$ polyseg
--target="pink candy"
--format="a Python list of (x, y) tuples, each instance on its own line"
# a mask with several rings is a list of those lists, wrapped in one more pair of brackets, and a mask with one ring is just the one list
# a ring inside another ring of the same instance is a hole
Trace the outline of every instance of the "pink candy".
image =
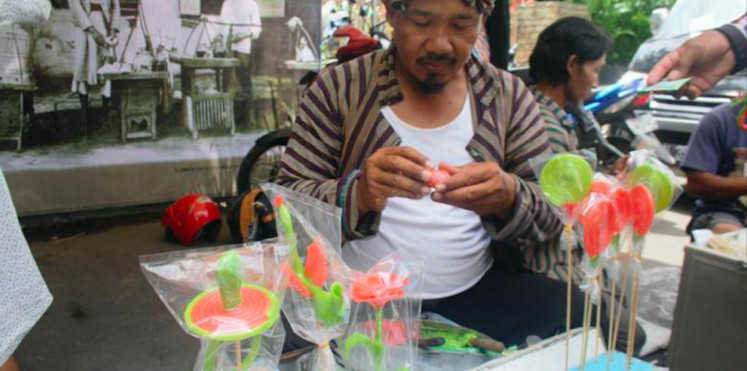
[(450, 175), (448, 172), (441, 170), (434, 170), (432, 173), (431, 177), (426, 183), (429, 187), (433, 187), (437, 185), (442, 183), (450, 177)]

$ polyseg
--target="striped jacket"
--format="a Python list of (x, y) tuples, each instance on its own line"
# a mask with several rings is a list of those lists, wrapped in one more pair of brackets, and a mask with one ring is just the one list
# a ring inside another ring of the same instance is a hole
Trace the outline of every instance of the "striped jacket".
[[(376, 234), (381, 213), (371, 212), (359, 216), (357, 203), (357, 179), (366, 159), (379, 148), (399, 145), (400, 139), (381, 113), (381, 108), (403, 100), (403, 95), (394, 73), (394, 48), (371, 53), (322, 73), (303, 98), (278, 175), (279, 184), (338, 206), (343, 210), (342, 230), (347, 240), (362, 238)], [(476, 161), (495, 161), (506, 171), (514, 175), (517, 181), (517, 194), (512, 218), (504, 221), (494, 216), (483, 217), (483, 223), (493, 239), (515, 245), (542, 241), (548, 236), (556, 235), (562, 227), (560, 220), (543, 197), (533, 180), (534, 176), (527, 160), (549, 152), (549, 148), (538, 108), (531, 93), (518, 78), (504, 71), (479, 63), (473, 56), (466, 65), (470, 86), (474, 135), (466, 149)]]
[(575, 124), (573, 120), (569, 117), (564, 109), (560, 107), (547, 95), (541, 91), (534, 85), (530, 89), (539, 104), (540, 112), (544, 122), (552, 153), (561, 153), (575, 151), (577, 147), (578, 141), (576, 134), (573, 128)]
[[(560, 107), (548, 96), (534, 86), (530, 89), (535, 96), (544, 122), (552, 153), (563, 153), (577, 150), (577, 137), (573, 128), (575, 123), (567, 115), (566, 111)], [(562, 246), (561, 233), (545, 241), (535, 244), (520, 245), (521, 254), (526, 268), (536, 273), (545, 275), (554, 279), (565, 281), (567, 277), (566, 255)], [(574, 270), (573, 278), (575, 282), (581, 282), (583, 275), (580, 263), (583, 255), (583, 251), (576, 242), (572, 241), (574, 248), (572, 254)], [(576, 230), (576, 236), (580, 236), (580, 231)]]

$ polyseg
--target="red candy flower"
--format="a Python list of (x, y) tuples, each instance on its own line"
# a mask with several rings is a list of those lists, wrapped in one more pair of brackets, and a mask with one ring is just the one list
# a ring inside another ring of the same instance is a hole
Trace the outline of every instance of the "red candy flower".
[(353, 279), (351, 292), (351, 296), (354, 301), (368, 303), (376, 308), (381, 309), (386, 302), (403, 297), (405, 293), (403, 289), (409, 282), (409, 278), (386, 272), (380, 272), (378, 273), (363, 274)]

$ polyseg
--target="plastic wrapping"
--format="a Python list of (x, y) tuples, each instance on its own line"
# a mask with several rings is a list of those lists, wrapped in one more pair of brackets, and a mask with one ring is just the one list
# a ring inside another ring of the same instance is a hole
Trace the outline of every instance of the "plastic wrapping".
[(570, 246), (577, 246), (577, 236), (571, 228), (575, 224), (578, 214), (576, 206), (588, 193), (592, 182), (596, 160), (596, 156), (593, 152), (586, 150), (573, 152), (547, 155), (534, 158), (530, 160), (530, 165), (539, 181), (540, 190), (550, 203), (556, 206), (556, 211), (562, 214), (563, 221), (567, 230), (561, 238), (561, 248), (566, 249)]
[(633, 240), (632, 253), (638, 257), (642, 253), (643, 245), (643, 239), (653, 226), (656, 220), (656, 215), (670, 208), (683, 192), (683, 188), (670, 168), (657, 159), (653, 153), (641, 150), (632, 152), (630, 156), (630, 170), (627, 175), (626, 183), (630, 191), (631, 222), (633, 229)]
[[(592, 192), (580, 207), (579, 221), (583, 228), (583, 239), (582, 244), (585, 253), (582, 265), (582, 269), (584, 273), (584, 279), (580, 287), (584, 291), (590, 293), (592, 303), (597, 303), (600, 296), (600, 277), (608, 256), (608, 249), (617, 230), (618, 211), (614, 204), (608, 196), (610, 188), (604, 187), (597, 192)], [(611, 187), (613, 183), (599, 182), (603, 185)]]
[(541, 156), (530, 160), (530, 164), (539, 182), (540, 189), (549, 202), (563, 210), (568, 225), (576, 215), (573, 207), (588, 194), (593, 179), (596, 160), (596, 156), (592, 151), (582, 150), (581, 151)]
[(342, 342), (343, 356), (347, 370), (397, 370), (412, 369), (415, 363), (419, 328), (418, 324), (421, 302), (419, 298), (422, 290), (422, 278), (423, 262), (400, 254), (393, 254), (382, 259), (366, 272), (354, 272), (351, 293), (353, 307), (350, 325)]
[(278, 320), (287, 280), (278, 267), (289, 262), (290, 256), (287, 244), (275, 241), (266, 241), (261, 243), (177, 251), (140, 257), (140, 266), (149, 283), (180, 325), (188, 334), (200, 338), (202, 346), (193, 370), (275, 369), (281, 353), (285, 334)]
[(343, 335), (350, 318), (350, 304), (351, 272), (343, 262), (340, 255), (341, 239), (341, 209), (275, 184), (262, 184), (263, 191), (273, 202), (279, 239), (287, 242), (290, 249), (291, 261), (280, 269), (288, 278), (290, 288), (283, 303), (283, 311), (296, 334), (318, 346), (317, 367), (324, 370), (334, 368), (334, 357), (329, 347), (329, 341)]
[(682, 193), (684, 189), (677, 180), (675, 175), (669, 167), (657, 159), (653, 153), (644, 150), (631, 152), (629, 161), (631, 166), (627, 176), (627, 182), (629, 189), (638, 184), (643, 184), (650, 190), (655, 202), (655, 211), (658, 213), (670, 208)]

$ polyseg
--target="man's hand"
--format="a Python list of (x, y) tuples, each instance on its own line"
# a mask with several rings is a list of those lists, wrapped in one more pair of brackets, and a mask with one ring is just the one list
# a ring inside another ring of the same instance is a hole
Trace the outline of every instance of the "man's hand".
[(435, 187), (437, 191), (432, 194), (433, 201), (449, 204), (453, 206), (473, 211), (481, 216), (494, 214), (503, 219), (508, 218), (513, 210), (516, 194), (516, 181), (511, 175), (503, 171), (496, 162), (475, 162), (462, 166), (454, 167), (441, 163), (440, 168), (450, 173), (451, 177)]
[(627, 163), (629, 158), (628, 154), (615, 160), (611, 169), (609, 169), (608, 174), (617, 178), (617, 179), (624, 180), (627, 174), (627, 169), (628, 165)]
[(662, 58), (652, 69), (649, 73), (646, 81), (648, 85), (652, 85), (665, 78), (669, 80), (675, 80), (690, 77), (694, 78), (682, 87), (678, 94), (684, 94), (693, 100), (712, 87), (732, 71), (736, 62), (736, 57), (726, 37), (718, 31), (707, 31), (701, 35), (688, 41)]
[(386, 204), (386, 200), (390, 197), (404, 197), (414, 199), (419, 199), (428, 194), (430, 190), (425, 183), (431, 176), (431, 170), (433, 166), (426, 157), (409, 147), (386, 147), (378, 150), (366, 160), (363, 172), (358, 181), (358, 196), (359, 212), (364, 213), (370, 211), (381, 211)]

